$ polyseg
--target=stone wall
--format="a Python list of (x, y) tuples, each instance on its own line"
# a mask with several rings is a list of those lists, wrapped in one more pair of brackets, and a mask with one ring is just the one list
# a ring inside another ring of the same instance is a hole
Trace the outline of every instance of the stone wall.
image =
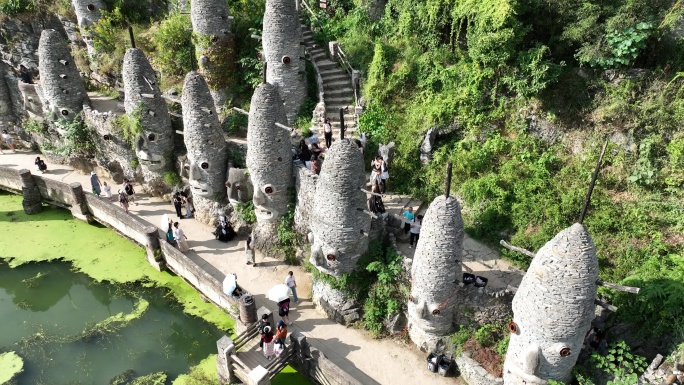
[(41, 196), (45, 199), (57, 204), (58, 205), (67, 207), (72, 205), (73, 203), (71, 196), (71, 190), (67, 184), (42, 177), (37, 175), (33, 175), (34, 184), (40, 189)]
[(126, 213), (119, 205), (91, 194), (86, 193), (85, 196), (88, 209), (91, 214), (95, 217), (97, 221), (102, 223), (124, 235), (136, 242), (136, 243), (145, 247), (147, 243), (147, 237), (146, 230), (151, 224), (135, 216)]
[(17, 80), (16, 85), (19, 93), (18, 98), (21, 102), (20, 108), (14, 111), (25, 111), (31, 117), (38, 118), (42, 120), (44, 107), (41, 87), (37, 84), (28, 84)]
[(319, 309), (327, 315), (329, 319), (344, 325), (348, 325), (361, 319), (361, 310), (360, 305), (348, 297), (341, 291), (333, 288), (324, 281), (314, 281), (312, 287), (312, 301), (316, 306)]
[(513, 301), (513, 319), (515, 331), (511, 336), (504, 366), (504, 378), (507, 383), (513, 384), (524, 383), (545, 384), (549, 379), (569, 383), (571, 374), (594, 316), (598, 274), (598, 261), (593, 240), (582, 224), (575, 224), (560, 232), (537, 252), (520, 285)]
[(21, 192), (23, 185), (17, 170), (7, 167), (0, 166), (0, 186), (1, 186), (10, 191), (17, 192)]
[(319, 176), (307, 169), (301, 161), (296, 160), (293, 167), (295, 182), (295, 187), (297, 195), (297, 205), (295, 209), (294, 223), (295, 229), (299, 234), (305, 236), (310, 232), (311, 216), (313, 208), (316, 191), (316, 184), (319, 179)]
[(306, 70), (304, 58), (304, 50), (302, 34), (300, 23), (294, 0), (267, 0), (263, 21), (262, 43), (263, 47), (263, 58), (267, 65), (267, 82), (276, 85), (281, 98), (284, 102), (288, 121), (290, 124), (294, 123), (299, 110), (307, 95)]
[(100, 19), (101, 15), (101, 11), (106, 9), (103, 0), (72, 0), (72, 4), (76, 14), (81, 35), (87, 47), (89, 55), (95, 54), (95, 50), (93, 44), (93, 39), (88, 30), (94, 23)]
[(143, 128), (135, 142), (135, 154), (139, 161), (147, 191), (153, 195), (161, 195), (169, 190), (164, 180), (164, 173), (173, 169), (174, 132), (172, 128), (167, 103), (162, 97), (157, 81), (155, 72), (143, 52), (136, 48), (131, 48), (126, 51), (124, 58), (122, 71), (125, 97), (124, 104), (126, 112), (130, 119), (137, 119)]
[(0, 61), (0, 126), (4, 129), (14, 125), (16, 121), (16, 116), (14, 112), (14, 103), (12, 94), (7, 82), (14, 83), (13, 75), (10, 78), (11, 72), (8, 66), (4, 63)]
[(77, 114), (81, 112), (84, 103), (88, 98), (83, 80), (76, 66), (64, 36), (54, 30), (42, 30), (38, 51), (41, 76), (41, 83), (44, 99), (44, 107), (47, 113), (51, 114), (53, 119), (74, 119)]
[[(460, 377), (469, 385), (485, 385), (504, 384), (503, 379), (495, 377), (490, 374), (477, 362), (471, 358), (468, 353), (463, 353), (463, 354), (454, 358), (457, 367), (460, 373)], [(511, 385), (515, 385), (518, 383), (511, 383)]]
[(362, 385), (362, 382), (355, 378), (349, 373), (345, 371), (330, 360), (320, 351), (309, 344), (305, 336), (298, 331), (294, 331), (289, 335), (290, 342), (294, 347), (296, 351), (294, 363), (300, 373), (309, 378), (313, 383), (317, 383), (331, 385)]
[(18, 69), (21, 63), (35, 74), (37, 73), (38, 63), (38, 49), (41, 32), (46, 29), (52, 29), (56, 30), (66, 39), (67, 35), (59, 19), (53, 14), (37, 14), (27, 20), (21, 20), (18, 18), (9, 18), (0, 23), (0, 55), (3, 62), (7, 63), (13, 68)]

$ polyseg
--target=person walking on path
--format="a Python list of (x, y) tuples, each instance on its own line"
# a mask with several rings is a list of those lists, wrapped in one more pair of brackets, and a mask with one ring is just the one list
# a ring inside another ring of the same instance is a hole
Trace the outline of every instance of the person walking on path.
[(264, 326), (264, 332), (262, 335), (263, 348), (263, 352), (266, 357), (269, 361), (273, 355), (275, 354), (274, 350), (275, 340), (274, 335), (271, 330), (271, 326)]
[(182, 197), (181, 197), (179, 192), (176, 192), (173, 196), (172, 200), (177, 216), (179, 219), (183, 219), (184, 217), (182, 214), (182, 210), (183, 202)]
[(129, 202), (135, 203), (136, 207), (138, 204), (135, 200), (135, 191), (134, 191), (132, 183), (126, 179), (125, 184), (125, 193), (127, 194)]
[(404, 230), (404, 234), (408, 234), (410, 230), (411, 226), (411, 222), (413, 222), (415, 217), (415, 215), (412, 207), (408, 207), (408, 209), (402, 214), (405, 219)]
[(247, 260), (246, 264), (251, 264), (255, 267), (258, 265), (255, 261), (255, 254), (252, 243), (252, 237), (250, 233), (245, 243), (245, 252)]
[(311, 172), (317, 175), (319, 175), (321, 171), (322, 165), (322, 161), (320, 155), (313, 154), (312, 156), (311, 167)]
[(410, 243), (409, 248), (412, 248), (414, 244), (414, 239), (416, 243), (417, 246), (417, 242), (419, 238), (420, 232), (420, 230), (422, 226), (422, 221), (423, 217), (422, 215), (418, 215), (411, 224), (410, 233)]
[(329, 118), (326, 118), (323, 125), (325, 142), (327, 148), (329, 149), (331, 145), (332, 141), (333, 132), (332, 131), (332, 126)]
[(124, 190), (119, 190), (118, 193), (118, 201), (121, 207), (124, 209), (126, 213), (129, 213), (128, 209), (129, 207), (128, 199), (127, 195)]
[(295, 280), (293, 275), (293, 271), (289, 271), (287, 276), (285, 280), (285, 284), (289, 287), (292, 292), (293, 298), (294, 298), (294, 302), (297, 303), (298, 302), (298, 298), (296, 290), (296, 280)]
[(280, 320), (281, 321), (278, 321), (277, 327), (275, 335), (275, 343), (280, 346), (276, 348), (276, 355), (280, 355), (279, 354), (284, 348), (287, 335), (287, 326), (284, 321)]
[(179, 228), (179, 224), (180, 223), (176, 222), (172, 225), (174, 226), (173, 234), (174, 236), (174, 240), (177, 242), (179, 251), (180, 251), (184, 253), (190, 250), (188, 245), (187, 242), (187, 235), (186, 237), (183, 231), (183, 230)]
[(265, 329), (266, 327), (270, 327), (269, 316), (268, 314), (263, 314), (259, 325), (258, 330), (262, 338), (260, 341), (259, 346), (261, 348), (263, 348), (263, 337), (265, 333)]
[(171, 219), (169, 219), (168, 226), (166, 233), (166, 238), (168, 243), (175, 247), (178, 247), (178, 244), (175, 239), (174, 231), (173, 227), (173, 223)]
[(38, 169), (41, 173), (45, 173), (47, 170), (47, 166), (45, 162), (39, 157), (36, 157), (36, 159), (34, 163), (38, 168)]
[(182, 201), (186, 211), (186, 218), (193, 218), (193, 212), (192, 205), (189, 198), (186, 196), (181, 195)]
[(290, 299), (288, 298), (284, 300), (279, 302), (278, 303), (278, 311), (279, 315), (286, 324), (291, 325), (292, 323), (289, 318)]
[(111, 186), (108, 185), (107, 182), (103, 182), (103, 192), (105, 197), (110, 201), (112, 200), (112, 197)]
[(98, 176), (97, 175), (94, 171), (91, 171), (90, 176), (90, 180), (93, 194), (99, 197), (101, 193), (101, 183)]
[(381, 194), (385, 195), (386, 189), (386, 183), (387, 179), (389, 179), (388, 167), (382, 156), (378, 156), (377, 161), (379, 166), (380, 180)]
[(16, 152), (15, 147), (14, 147), (12, 138), (6, 129), (5, 128), (2, 132), (2, 137), (4, 141), (7, 146), (12, 152)]

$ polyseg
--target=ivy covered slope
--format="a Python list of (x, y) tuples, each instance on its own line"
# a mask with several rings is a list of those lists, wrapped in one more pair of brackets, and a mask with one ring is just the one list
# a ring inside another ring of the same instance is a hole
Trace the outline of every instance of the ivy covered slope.
[[(680, 128), (684, 119), (682, 41), (679, 37), (682, 2), (655, 0), (567, 1), (555, 0), (463, 0), (389, 1), (382, 12), (372, 12), (374, 2), (339, 0), (318, 15), (324, 28), (318, 34), (319, 39), (338, 40), (354, 65), (366, 75), (363, 92), (368, 105), (359, 125), (370, 137), (371, 146), (394, 140), (399, 148), (391, 169), (390, 189), (430, 200), (443, 191), (445, 162), (454, 162), (453, 190), (465, 201), (464, 217), (470, 234), (493, 243), (502, 238), (534, 252), (559, 231), (577, 220), (605, 135), (611, 139), (585, 224), (590, 231), (600, 254), (602, 279), (643, 287), (639, 296), (602, 293), (620, 305), (619, 316), (648, 325), (649, 331), (660, 334), (676, 330), (680, 337), (684, 331), (681, 303), (684, 299), (684, 260), (682, 256), (684, 222), (682, 195), (684, 176), (684, 134)], [(419, 161), (420, 148), (425, 132), (432, 126), (441, 131), (428, 164)], [(503, 250), (507, 257), (526, 267), (530, 258)]]

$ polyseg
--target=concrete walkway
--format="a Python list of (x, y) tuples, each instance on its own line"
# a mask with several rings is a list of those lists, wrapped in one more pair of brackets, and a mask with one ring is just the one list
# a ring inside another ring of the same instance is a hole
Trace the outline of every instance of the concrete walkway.
[[(425, 353), (419, 351), (411, 344), (406, 344), (393, 339), (375, 340), (363, 331), (343, 326), (328, 320), (325, 315), (317, 311), (310, 300), (311, 277), (299, 267), (286, 266), (282, 261), (257, 256), (258, 267), (247, 265), (244, 253), (244, 238), (227, 244), (217, 241), (211, 233), (215, 229), (191, 219), (179, 221), (188, 238), (191, 249), (187, 254), (218, 279), (222, 281), (226, 273), (236, 273), (240, 284), (256, 297), (257, 306), (265, 306), (276, 312), (276, 305), (264, 296), (273, 285), (283, 283), (288, 271), (293, 270), (298, 284), (299, 303), (294, 305), (290, 314), (294, 323), (289, 329), (301, 331), (314, 346), (321, 350), (330, 359), (365, 384), (453, 384), (459, 381), (452, 378), (444, 378), (426, 371)], [(40, 175), (33, 163), (38, 154), (26, 151), (20, 151), (13, 154), (6, 151), (4, 155), (0, 155), (0, 164), (17, 169), (25, 168), (44, 177), (67, 182), (81, 182), (85, 191), (90, 191), (89, 176), (62, 165), (48, 164), (48, 172)], [(175, 219), (175, 211), (171, 203), (136, 191), (138, 205), (131, 204), (129, 211), (159, 228), (162, 214), (168, 214)], [(473, 260), (484, 270), (493, 271), (502, 263), (495, 252), (469, 239), (465, 244)], [(119, 186), (112, 181), (100, 178), (113, 186), (111, 191), (115, 194)]]

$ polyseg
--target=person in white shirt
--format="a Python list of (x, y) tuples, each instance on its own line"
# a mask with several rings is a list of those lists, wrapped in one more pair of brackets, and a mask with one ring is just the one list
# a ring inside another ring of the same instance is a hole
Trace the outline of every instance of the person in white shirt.
[(112, 195), (111, 188), (112, 187), (108, 185), (107, 182), (103, 182), (103, 192), (106, 198), (111, 201)]
[(296, 303), (298, 302), (298, 298), (296, 290), (296, 282), (293, 276), (293, 272), (289, 271), (287, 276), (285, 280), (285, 284), (291, 289), (293, 296), (295, 304)]
[(326, 118), (323, 125), (324, 135), (326, 146), (328, 148), (330, 148), (332, 141), (332, 134), (333, 136), (332, 130), (332, 126), (329, 118)]
[(410, 244), (409, 248), (412, 248), (415, 240), (417, 246), (417, 241), (418, 241), (422, 224), (423, 215), (418, 215), (411, 224), (410, 231)]

